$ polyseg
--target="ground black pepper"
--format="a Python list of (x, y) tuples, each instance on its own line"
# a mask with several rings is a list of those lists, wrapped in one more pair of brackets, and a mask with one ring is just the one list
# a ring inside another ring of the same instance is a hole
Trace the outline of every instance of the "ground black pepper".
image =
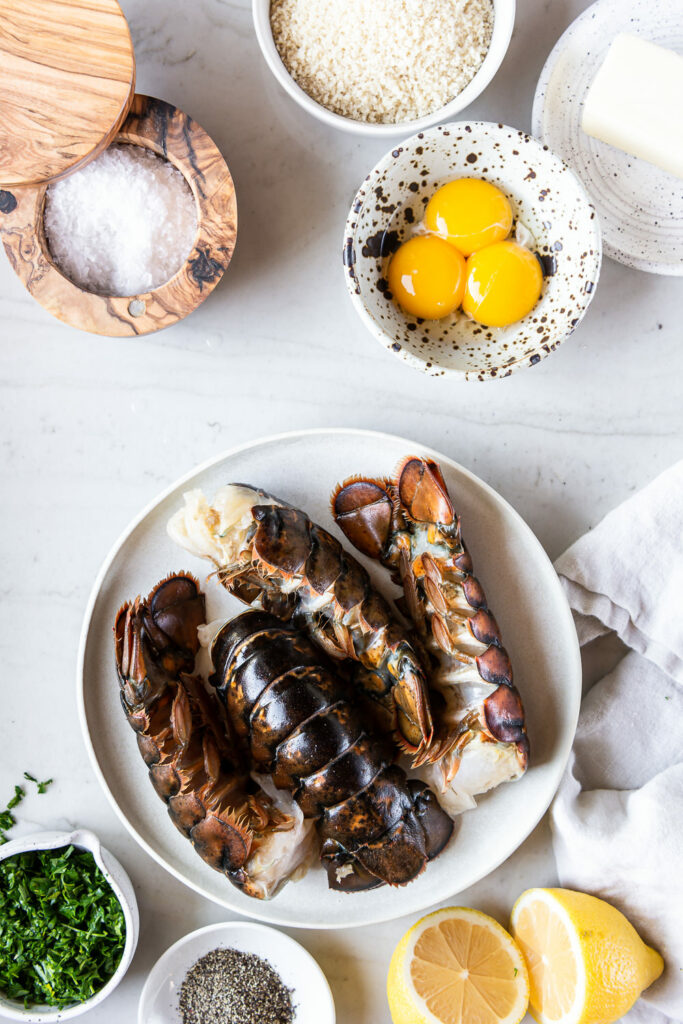
[(198, 960), (187, 974), (181, 986), (179, 1005), (183, 1024), (293, 1024), (294, 1012), (290, 991), (270, 964), (259, 956), (228, 948), (217, 948)]

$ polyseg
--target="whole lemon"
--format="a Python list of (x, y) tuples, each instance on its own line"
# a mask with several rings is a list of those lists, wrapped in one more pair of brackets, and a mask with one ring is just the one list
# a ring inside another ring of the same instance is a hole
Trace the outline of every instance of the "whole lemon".
[(612, 905), (592, 895), (561, 888), (536, 888), (525, 891), (519, 898), (512, 911), (511, 930), (527, 962), (530, 981), (530, 1013), (542, 1024), (612, 1024), (627, 1012), (646, 988), (661, 975), (664, 965), (659, 953), (645, 944), (625, 916)]

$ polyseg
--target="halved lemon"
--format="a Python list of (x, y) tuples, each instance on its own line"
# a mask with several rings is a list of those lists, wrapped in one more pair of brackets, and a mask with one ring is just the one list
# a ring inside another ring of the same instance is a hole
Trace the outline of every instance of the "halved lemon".
[(523, 893), (514, 906), (511, 919), (511, 929), (527, 963), (530, 980), (530, 1013), (542, 1024), (610, 1024), (620, 1019), (632, 1006), (642, 991), (662, 973), (663, 963), (660, 954), (646, 945), (623, 914), (614, 907), (599, 898), (572, 890), (535, 888)]
[(390, 965), (387, 986), (388, 1001), (394, 1024), (518, 1024), (526, 1013), (529, 989), (526, 966), (520, 951), (509, 934), (491, 917), (470, 908), (445, 908), (424, 917), (405, 934), (394, 951)]

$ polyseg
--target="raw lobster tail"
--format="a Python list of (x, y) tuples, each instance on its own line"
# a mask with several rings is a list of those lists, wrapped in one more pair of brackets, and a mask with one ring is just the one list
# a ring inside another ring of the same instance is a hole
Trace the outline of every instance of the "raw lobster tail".
[[(435, 733), (431, 746), (416, 757), (416, 763), (440, 761), (445, 784), (451, 784), (469, 745), (476, 743), (492, 770), (491, 779), (473, 783), (487, 788), (506, 778), (518, 777), (526, 768), (529, 749), (522, 704), (512, 681), (512, 669), (495, 619), (489, 609), (483, 589), (473, 573), (472, 561), (462, 539), (460, 524), (438, 464), (430, 460), (412, 456), (403, 461), (393, 481), (352, 478), (338, 487), (331, 498), (334, 519), (352, 543), (367, 556), (378, 559), (391, 571), (394, 581), (403, 587), (405, 606), (435, 664), (430, 682), (446, 703), (437, 713), (438, 701), (434, 699)], [(482, 746), (487, 741), (498, 748)]]
[(423, 667), (407, 635), (372, 584), (366, 571), (331, 535), (311, 521), (306, 514), (252, 487), (233, 484), (219, 490), (210, 505), (199, 490), (185, 494), (185, 506), (169, 521), (169, 534), (190, 552), (213, 559), (223, 586), (247, 603), (273, 612), (282, 620), (293, 618), (327, 654), (342, 659), (354, 659), (360, 663), (359, 682), (393, 717), (401, 746), (412, 752), (425, 750), (431, 741), (433, 728)]
[(231, 723), (256, 772), (271, 774), (277, 788), (290, 790), (306, 817), (316, 818), (330, 887), (344, 891), (372, 888), (385, 883), (400, 885), (413, 880), (447, 843), (454, 826), (423, 782), (407, 781), (403, 771), (392, 763), (394, 754), (387, 739), (368, 733), (352, 701), (353, 693), (347, 682), (340, 678), (304, 633), (263, 610), (245, 613), (222, 627), (216, 635), (210, 651), (216, 674), (211, 678), (224, 700)]
[(169, 577), (156, 586), (145, 601), (140, 598), (120, 608), (115, 625), (116, 660), (123, 709), (137, 736), (138, 747), (149, 770), (149, 777), (158, 795), (166, 802), (171, 819), (208, 865), (225, 873), (236, 886), (251, 896), (271, 895), (269, 884), (254, 868), (256, 853), (272, 832), (292, 829), (296, 820), (281, 812), (238, 766), (220, 702), (206, 692), (199, 679), (190, 675), (199, 645), (197, 629), (204, 621), (204, 597), (199, 591), (197, 581), (189, 575), (181, 574)]

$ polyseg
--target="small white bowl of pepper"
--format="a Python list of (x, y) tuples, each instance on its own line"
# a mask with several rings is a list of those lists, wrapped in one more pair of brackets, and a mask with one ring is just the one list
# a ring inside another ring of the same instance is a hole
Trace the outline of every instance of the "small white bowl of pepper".
[(141, 995), (138, 1013), (138, 1024), (335, 1024), (335, 1012), (332, 994), (324, 974), (312, 956), (296, 941), (278, 930), (259, 924), (236, 921), (207, 926), (186, 935), (165, 951), (150, 972)]

